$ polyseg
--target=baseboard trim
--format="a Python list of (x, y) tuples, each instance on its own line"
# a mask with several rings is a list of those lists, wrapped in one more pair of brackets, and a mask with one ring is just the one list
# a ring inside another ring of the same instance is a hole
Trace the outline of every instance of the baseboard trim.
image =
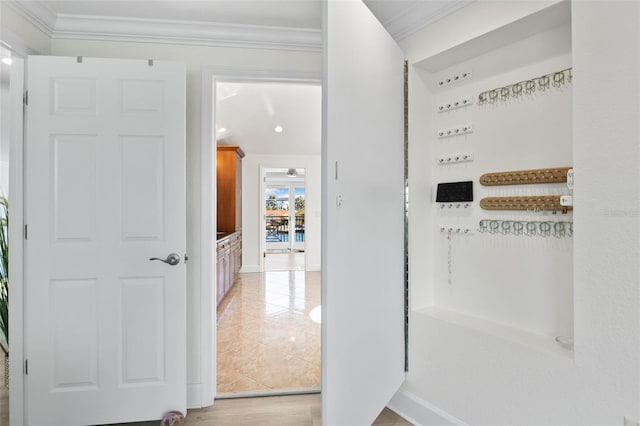
[(445, 425), (462, 426), (468, 426), (466, 423), (432, 404), (407, 391), (401, 390), (394, 395), (388, 405), (389, 408), (410, 422), (417, 426), (441, 426)]
[(321, 271), (321, 265), (319, 264), (308, 264), (306, 270), (306, 271), (315, 272)]

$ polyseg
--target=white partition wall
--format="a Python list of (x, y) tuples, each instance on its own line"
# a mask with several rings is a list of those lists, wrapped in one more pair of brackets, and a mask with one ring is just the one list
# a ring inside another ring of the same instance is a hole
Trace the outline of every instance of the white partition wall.
[(404, 220), (403, 197), (404, 180), (403, 107), (403, 54), (394, 41), (365, 6), (359, 1), (326, 2), (324, 19), (323, 148), (322, 346), (322, 421), (325, 426), (372, 424), (404, 379), (404, 293), (403, 270)]
[[(636, 2), (475, 2), (401, 43), (410, 61), (410, 220), (411, 302), (408, 375), (405, 383), (390, 405), (419, 424), (429, 425), (454, 424), (636, 424), (640, 418), (640, 356), (638, 284), (640, 277), (637, 262), (639, 249), (638, 196), (638, 33), (640, 10)], [(577, 177), (573, 192), (564, 183), (490, 187), (479, 185), (482, 173), (573, 165)], [(480, 199), (491, 196), (542, 195), (574, 194), (574, 213), (487, 211), (478, 206)], [(478, 232), (481, 219), (521, 221), (574, 221), (574, 236), (533, 236)], [(572, 67), (572, 82), (532, 94), (478, 105), (480, 93)], [(475, 198), (470, 208), (442, 208), (434, 201), (437, 183), (473, 180)], [(457, 128), (471, 123), (473, 131), (458, 137), (439, 138), (438, 131)], [(438, 159), (471, 152), (474, 160), (440, 165)], [(437, 82), (471, 71), (469, 78), (440, 87)], [(557, 344), (556, 336), (574, 336), (574, 349)], [(448, 103), (472, 98), (472, 106), (446, 109)], [(439, 228), (448, 224), (455, 230), (450, 240)], [(470, 235), (456, 235), (456, 228), (470, 229)]]

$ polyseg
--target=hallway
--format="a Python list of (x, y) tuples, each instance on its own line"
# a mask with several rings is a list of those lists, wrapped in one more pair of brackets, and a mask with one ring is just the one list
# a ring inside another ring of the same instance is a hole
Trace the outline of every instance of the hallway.
[(320, 390), (320, 384), (320, 273), (295, 270), (240, 274), (236, 283), (217, 309), (217, 396), (238, 393), (271, 392), (275, 390)]

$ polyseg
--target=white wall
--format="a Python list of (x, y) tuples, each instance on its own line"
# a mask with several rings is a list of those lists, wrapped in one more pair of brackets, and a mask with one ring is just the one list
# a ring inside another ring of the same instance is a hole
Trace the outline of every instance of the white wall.
[(201, 217), (200, 190), (201, 108), (201, 76), (203, 64), (220, 67), (241, 68), (260, 70), (286, 70), (318, 72), (321, 66), (319, 54), (315, 53), (275, 51), (264, 49), (240, 49), (144, 43), (131, 43), (54, 39), (51, 42), (51, 54), (59, 56), (86, 56), (119, 58), (171, 60), (186, 63), (187, 68), (187, 246), (189, 257), (187, 272), (187, 303), (188, 383), (192, 384), (201, 382), (200, 361), (200, 277), (201, 265), (200, 250), (201, 244), (200, 223)]
[(10, 96), (10, 74), (11, 68), (4, 64), (0, 64), (0, 137), (0, 196), (9, 197), (9, 152), (11, 129), (11, 121), (12, 115), (10, 112), (11, 103), (13, 100)]
[[(625, 416), (638, 422), (640, 418), (640, 271), (638, 265), (640, 250), (639, 114), (638, 77), (640, 73), (640, 3), (621, 1), (574, 1), (572, 5), (573, 117), (573, 157), (577, 180), (574, 219), (574, 310), (575, 351), (573, 359), (531, 347), (448, 321), (428, 318), (413, 310), (410, 317), (409, 368), (406, 382), (391, 404), (421, 424), (457, 423), (502, 425), (513, 424), (620, 425)], [(402, 43), (412, 62), (440, 52), (545, 7), (549, 2), (524, 2), (478, 1)], [(430, 297), (423, 284), (430, 279), (429, 272), (417, 265), (422, 257), (432, 255), (426, 247), (410, 253), (412, 299)], [(412, 216), (412, 237), (416, 230), (422, 230), (419, 217)], [(413, 170), (413, 178), (426, 178)]]
[(263, 196), (261, 192), (261, 184), (260, 167), (267, 168), (305, 168), (305, 255), (306, 269), (310, 271), (320, 271), (321, 258), (321, 155), (306, 156), (298, 155), (275, 155), (253, 154), (247, 153), (243, 160), (242, 168), (243, 172), (242, 180), (243, 184), (242, 203), (243, 260), (241, 272), (258, 272), (260, 268), (260, 239), (262, 235)]

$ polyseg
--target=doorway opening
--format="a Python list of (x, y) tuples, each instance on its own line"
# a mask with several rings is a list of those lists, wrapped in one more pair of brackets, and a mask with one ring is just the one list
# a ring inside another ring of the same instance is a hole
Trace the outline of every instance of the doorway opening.
[(264, 170), (264, 230), (265, 236), (262, 242), (264, 246), (264, 264), (263, 268), (264, 272), (281, 271), (296, 271), (305, 270), (305, 168), (269, 168)]
[[(28, 54), (35, 53), (10, 31), (3, 29), (0, 41), (0, 183), (0, 195), (8, 202), (0, 211), (5, 240), (3, 259), (3, 278), (4, 284), (1, 288), (4, 310), (0, 335), (0, 363), (0, 425), (9, 424), (9, 412), (16, 425), (23, 422), (23, 401), (24, 379), (21, 362), (12, 362), (9, 367), (9, 358), (17, 360), (23, 359), (23, 262), (22, 230), (24, 225), (23, 216), (23, 107), (25, 58)], [(11, 221), (8, 221), (8, 206), (11, 210)], [(11, 270), (11, 279), (7, 280), (9, 270)], [(7, 388), (10, 376), (11, 388)], [(11, 342), (6, 338), (11, 334)], [(9, 293), (12, 297), (9, 305)]]
[[(217, 146), (236, 146), (244, 152), (241, 167), (241, 185), (237, 190), (241, 200), (241, 226), (235, 230), (241, 235), (242, 253), (238, 276), (216, 306), (216, 398), (315, 392), (320, 392), (321, 338), (320, 313), (321, 281), (320, 273), (321, 149), (321, 87), (316, 84), (266, 81), (227, 82), (215, 81), (215, 95), (214, 126)], [(219, 177), (221, 164), (216, 165)]]

